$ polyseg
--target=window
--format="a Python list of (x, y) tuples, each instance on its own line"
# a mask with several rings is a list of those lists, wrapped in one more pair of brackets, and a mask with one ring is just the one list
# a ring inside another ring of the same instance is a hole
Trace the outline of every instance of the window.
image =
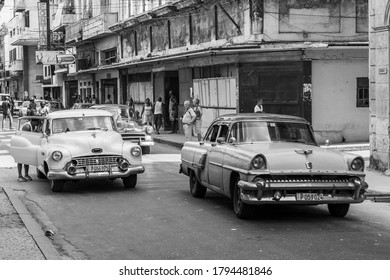
[(357, 78), (357, 96), (356, 101), (357, 99), (357, 107), (369, 107), (369, 79), (366, 77), (359, 77), (361, 78)]
[(30, 18), (29, 11), (25, 11), (25, 18), (24, 16), (25, 22), (25, 27), (30, 27)]
[(212, 128), (207, 134), (205, 138), (205, 141), (214, 142), (220, 137), (224, 137), (226, 141), (226, 139), (228, 134), (229, 126), (224, 124), (220, 125), (217, 124), (212, 127)]

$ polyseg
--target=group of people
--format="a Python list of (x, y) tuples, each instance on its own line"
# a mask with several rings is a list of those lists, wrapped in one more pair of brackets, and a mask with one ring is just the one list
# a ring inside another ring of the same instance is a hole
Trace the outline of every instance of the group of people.
[[(135, 106), (132, 98), (131, 97), (127, 104), (129, 107), (129, 116), (136, 119), (140, 117), (142, 125), (150, 125), (155, 128), (156, 134), (160, 134), (160, 130), (164, 125), (164, 105), (161, 95), (154, 103), (147, 97), (142, 107), (141, 113), (139, 116), (137, 111), (135, 110)], [(181, 119), (183, 125), (183, 129), (187, 140), (192, 140), (192, 130), (199, 140), (201, 140), (201, 128), (203, 111), (198, 98), (194, 98), (191, 107), (191, 102), (187, 100), (184, 103), (184, 113)], [(178, 133), (178, 102), (172, 90), (168, 91), (169, 97), (168, 112), (169, 110), (169, 119), (172, 128), (171, 133)]]

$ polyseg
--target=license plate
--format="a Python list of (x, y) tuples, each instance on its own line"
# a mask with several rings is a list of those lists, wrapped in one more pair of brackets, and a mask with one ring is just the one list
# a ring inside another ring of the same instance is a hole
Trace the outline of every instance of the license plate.
[(88, 173), (89, 172), (109, 172), (110, 170), (110, 166), (108, 165), (94, 165), (90, 166), (87, 166)]
[(313, 193), (297, 193), (296, 196), (296, 200), (303, 201), (318, 201), (323, 200), (323, 194)]

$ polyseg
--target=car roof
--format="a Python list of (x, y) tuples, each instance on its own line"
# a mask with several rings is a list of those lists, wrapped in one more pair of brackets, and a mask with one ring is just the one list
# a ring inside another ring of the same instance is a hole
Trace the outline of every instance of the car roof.
[(308, 123), (304, 118), (295, 116), (287, 115), (276, 114), (262, 113), (240, 113), (238, 114), (228, 114), (217, 117), (214, 121), (214, 122), (221, 121), (229, 121), (234, 122), (232, 121), (252, 120), (273, 121), (290, 121), (304, 123)]
[(90, 107), (93, 108), (115, 108), (113, 109), (118, 108), (125, 108), (129, 107), (127, 105), (119, 104), (97, 104)]
[(80, 109), (76, 110), (63, 110), (57, 111), (50, 113), (47, 117), (52, 119), (59, 118), (67, 118), (78, 117), (105, 116), (113, 116), (110, 112), (102, 110), (84, 109)]

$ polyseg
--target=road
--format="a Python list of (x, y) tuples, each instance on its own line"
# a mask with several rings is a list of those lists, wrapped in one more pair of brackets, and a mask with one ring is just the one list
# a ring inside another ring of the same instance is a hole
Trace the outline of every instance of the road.
[[(352, 205), (347, 218), (336, 218), (329, 216), (326, 206), (279, 206), (257, 207), (255, 217), (250, 220), (241, 220), (236, 218), (231, 207), (231, 203), (227, 198), (209, 191), (204, 199), (193, 198), (189, 193), (188, 178), (179, 174), (179, 150), (157, 144), (152, 150), (152, 154), (144, 156), (146, 172), (138, 176), (138, 183), (136, 189), (124, 189), (120, 180), (112, 182), (108, 180), (67, 183), (63, 193), (52, 193), (48, 181), (37, 179), (33, 169), (31, 173), (34, 181), (20, 184), (16, 180), (16, 168), (1, 168), (0, 182), (16, 189), (24, 203), (40, 224), (44, 231), (51, 230), (55, 233), (51, 238), (53, 243), (64, 259), (120, 260), (129, 259), (165, 260), (182, 259), (316, 259), (390, 259), (390, 230), (389, 203), (376, 203), (368, 201), (358, 205)], [(0, 162), (4, 165), (9, 165), (9, 135), (2, 133), (0, 137)]]

